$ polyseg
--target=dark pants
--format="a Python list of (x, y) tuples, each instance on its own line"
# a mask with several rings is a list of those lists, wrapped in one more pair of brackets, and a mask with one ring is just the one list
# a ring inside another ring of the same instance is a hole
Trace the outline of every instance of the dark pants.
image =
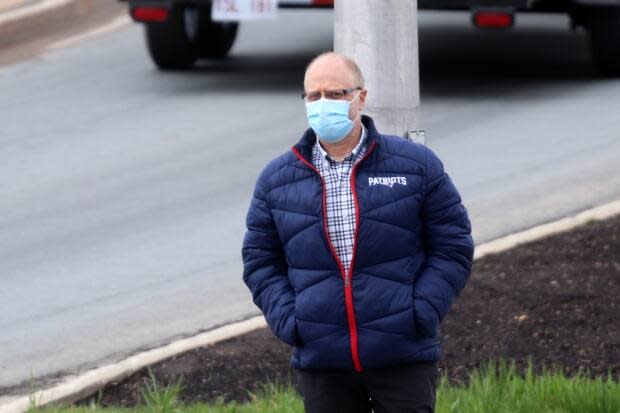
[(294, 369), (298, 390), (302, 396), (306, 413), (381, 413), (435, 413), (435, 404), (436, 388), (438, 377), (437, 362), (420, 362), (398, 366), (363, 370), (362, 373), (331, 370), (308, 370)]

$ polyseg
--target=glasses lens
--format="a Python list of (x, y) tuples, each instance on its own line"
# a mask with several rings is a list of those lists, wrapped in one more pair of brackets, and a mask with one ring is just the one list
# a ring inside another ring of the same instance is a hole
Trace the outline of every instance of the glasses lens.
[(330, 90), (325, 92), (325, 95), (327, 99), (338, 100), (340, 100), (344, 98), (345, 96), (345, 94), (343, 90)]
[(315, 101), (320, 99), (321, 98), (321, 94), (319, 91), (315, 91), (313, 92), (309, 92), (306, 96), (306, 100), (309, 101)]
[(326, 99), (337, 100), (341, 100), (345, 99), (346, 95), (352, 92), (361, 88), (352, 88), (350, 89), (326, 90), (322, 95), (321, 91), (315, 91), (307, 93), (302, 93), (302, 97), (307, 101), (316, 101), (320, 99), (323, 94)]

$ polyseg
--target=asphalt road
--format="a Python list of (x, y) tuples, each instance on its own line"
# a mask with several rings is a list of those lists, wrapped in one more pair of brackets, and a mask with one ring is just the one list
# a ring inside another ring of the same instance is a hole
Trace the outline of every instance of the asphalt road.
[[(140, 27), (131, 25), (0, 68), (0, 366), (0, 395), (27, 383), (28, 378), (82, 370), (219, 325), (259, 314), (241, 278), (240, 246), (244, 230), (244, 218), (255, 177), (266, 162), (292, 145), (306, 127), (300, 92), (304, 65), (313, 55), (331, 47), (331, 11), (287, 11), (277, 23), (245, 24), (229, 61), (220, 64), (204, 63), (190, 73), (159, 73), (146, 56)], [(460, 191), (471, 216), (477, 243), (563, 216), (620, 197), (620, 81), (597, 79), (590, 65), (584, 33), (570, 33), (566, 17), (523, 16), (511, 32), (481, 32), (470, 27), (467, 13), (420, 13), (423, 126), (427, 131), (427, 144), (439, 154)]]

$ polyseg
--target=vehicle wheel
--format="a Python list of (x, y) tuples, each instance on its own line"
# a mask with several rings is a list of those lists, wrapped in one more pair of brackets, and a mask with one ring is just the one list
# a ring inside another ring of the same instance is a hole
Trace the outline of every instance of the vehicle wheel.
[(200, 20), (197, 39), (198, 56), (205, 58), (224, 58), (228, 53), (232, 47), (236, 38), (238, 27), (238, 23), (234, 22), (229, 22), (221, 23), (212, 21), (211, 17), (210, 8), (202, 8), (200, 15)]
[(590, 35), (592, 58), (602, 74), (609, 76), (620, 76), (620, 9), (616, 7), (592, 7), (587, 11), (586, 26)]
[(194, 8), (182, 8), (176, 7), (171, 10), (168, 19), (164, 22), (145, 23), (145, 34), (150, 55), (155, 64), (162, 70), (177, 70), (190, 69), (198, 57), (195, 42), (197, 34), (198, 14), (198, 10)]

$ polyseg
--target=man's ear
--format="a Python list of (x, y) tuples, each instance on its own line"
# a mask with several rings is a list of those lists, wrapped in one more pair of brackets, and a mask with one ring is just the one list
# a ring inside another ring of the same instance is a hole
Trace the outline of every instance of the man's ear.
[(367, 91), (368, 90), (364, 89), (360, 91), (359, 100), (360, 111), (362, 111), (364, 109), (366, 97), (367, 95)]

